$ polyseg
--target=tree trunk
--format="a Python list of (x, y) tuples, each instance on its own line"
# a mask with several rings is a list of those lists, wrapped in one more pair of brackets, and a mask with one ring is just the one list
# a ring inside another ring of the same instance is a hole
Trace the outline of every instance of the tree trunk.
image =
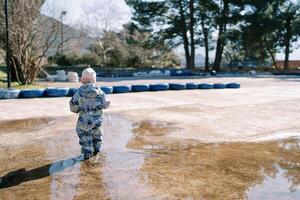
[(106, 68), (107, 66), (107, 58), (106, 53), (103, 52), (102, 55), (103, 63), (103, 67)]
[[(19, 82), (16, 69), (14, 65), (14, 63), (12, 59), (13, 55), (11, 54), (9, 59), (9, 63), (11, 75), (11, 81), (14, 82)], [(5, 63), (7, 63), (6, 61), (6, 57), (5, 59)], [(12, 50), (9, 51), (12, 52)]]
[(17, 73), (15, 69), (12, 65), (10, 65), (11, 69), (11, 81), (14, 82), (19, 82), (17, 77)]
[(291, 19), (288, 18), (286, 21), (286, 29), (285, 42), (284, 40), (285, 46), (285, 56), (284, 67), (284, 71), (288, 71), (289, 69), (289, 58), (290, 48), (291, 32)]
[(186, 66), (189, 70), (191, 68), (190, 57), (189, 46), (189, 42), (187, 34), (187, 30), (185, 17), (183, 7), (182, 2), (180, 2), (179, 7), (180, 11), (181, 23), (182, 29), (181, 34), (184, 44), (185, 56), (186, 62)]
[(263, 39), (265, 43), (267, 51), (270, 55), (272, 60), (273, 65), (274, 65), (277, 70), (279, 69), (277, 64), (276, 61), (275, 56), (268, 44), (268, 42), (266, 38), (264, 37)]
[(269, 51), (270, 57), (271, 55), (272, 62), (274, 66), (277, 70), (279, 69), (276, 61), (275, 56), (273, 52)]
[(190, 59), (190, 69), (194, 69), (195, 67), (195, 48), (194, 31), (194, 26), (195, 22), (194, 13), (194, 0), (190, 0), (189, 2), (190, 16), (190, 27), (189, 25), (190, 31), (190, 42), (191, 40), (190, 45), (191, 52)]
[(24, 80), (19, 76), (22, 76), (22, 71), (20, 69), (21, 67), (19, 63), (17, 58), (13, 55), (12, 54), (10, 60), (11, 74), (11, 78), (12, 82), (18, 82), (19, 84), (23, 84)]
[(207, 71), (208, 73), (209, 69), (209, 48), (208, 37), (208, 33), (206, 30), (204, 34), (205, 51), (205, 71)]
[(225, 37), (227, 21), (228, 7), (228, 2), (227, 0), (223, 0), (223, 8), (221, 14), (221, 18), (219, 24), (219, 29), (217, 43), (215, 58), (214, 65), (214, 70), (219, 71), (220, 71), (220, 66), (221, 64), (223, 51), (225, 43)]
[(221, 50), (221, 45), (222, 41), (221, 41), (222, 39), (220, 38), (224, 36), (222, 36), (223, 29), (223, 25), (220, 25), (219, 28), (219, 32), (217, 42), (216, 52), (215, 57), (214, 66), (214, 70), (218, 71), (220, 70), (221, 58), (222, 57)]
[(201, 15), (201, 26), (203, 31), (204, 39), (205, 55), (205, 71), (207, 71), (208, 73), (209, 69), (209, 48), (208, 35), (208, 31), (205, 27), (204, 20), (205, 16)]

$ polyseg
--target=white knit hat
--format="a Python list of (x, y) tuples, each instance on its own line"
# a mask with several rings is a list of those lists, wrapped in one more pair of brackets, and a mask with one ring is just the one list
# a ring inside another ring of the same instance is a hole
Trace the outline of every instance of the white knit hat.
[(87, 68), (83, 70), (82, 73), (81, 82), (84, 83), (90, 82), (92, 83), (96, 83), (96, 72), (91, 68)]

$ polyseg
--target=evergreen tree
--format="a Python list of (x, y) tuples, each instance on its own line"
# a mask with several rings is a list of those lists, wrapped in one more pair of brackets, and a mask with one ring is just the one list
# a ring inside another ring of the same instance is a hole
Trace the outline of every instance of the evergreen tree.
[(170, 0), (158, 1), (136, 0), (127, 0), (128, 5), (132, 7), (133, 11), (133, 18), (134, 22), (138, 24), (142, 28), (146, 30), (151, 30), (153, 37), (157, 43), (166, 43), (174, 48), (182, 44), (184, 48), (186, 64), (187, 64), (187, 68), (192, 69), (195, 67), (195, 40), (196, 42), (195, 33), (195, 2), (192, 0)]

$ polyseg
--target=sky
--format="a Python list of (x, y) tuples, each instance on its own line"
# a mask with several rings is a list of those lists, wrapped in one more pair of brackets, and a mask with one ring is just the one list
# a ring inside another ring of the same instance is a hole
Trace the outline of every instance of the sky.
[[(112, 28), (118, 30), (122, 29), (122, 25), (130, 21), (131, 15), (130, 8), (126, 4), (124, 0), (46, 0), (46, 3), (42, 10), (42, 12), (46, 14), (51, 15), (58, 19), (60, 18), (60, 13), (65, 10), (67, 13), (64, 17), (64, 23), (75, 26), (74, 25), (78, 24), (83, 23), (87, 21), (88, 15), (93, 12), (100, 14), (102, 14), (109, 11), (112, 16), (111, 19), (114, 23), (112, 24)], [(290, 60), (300, 60), (300, 44), (299, 48), (293, 51), (290, 55)], [(284, 54), (279, 52), (276, 56), (276, 59), (280, 60), (284, 59)], [(199, 48), (197, 53), (204, 54), (204, 48)], [(45, 7), (51, 7), (50, 11)], [(212, 57), (213, 56), (214, 52), (211, 52)], [(183, 48), (182, 50), (178, 50), (183, 53)], [(54, 15), (51, 13), (55, 13)]]
[(46, 2), (42, 9), (42, 12), (48, 15), (53, 15), (55, 18), (60, 19), (61, 13), (62, 11), (66, 11), (67, 14), (64, 17), (64, 23), (71, 25), (75, 25), (79, 23), (84, 23), (84, 22), (92, 12), (102, 16), (106, 12), (110, 12), (115, 22), (112, 27), (116, 29), (121, 29), (122, 25), (130, 21), (131, 15), (130, 8), (126, 4), (124, 0), (46, 0)]

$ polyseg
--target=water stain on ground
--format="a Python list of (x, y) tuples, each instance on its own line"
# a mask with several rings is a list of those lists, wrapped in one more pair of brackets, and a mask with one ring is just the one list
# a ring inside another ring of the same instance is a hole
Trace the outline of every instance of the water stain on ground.
[[(101, 154), (87, 161), (83, 161), (79, 156), (80, 148), (74, 128), (76, 121), (75, 117), (64, 119), (63, 121), (57, 120), (44, 130), (32, 129), (32, 135), (48, 134), (52, 136), (43, 140), (32, 137), (18, 146), (8, 146), (6, 142), (0, 141), (0, 199), (82, 199), (220, 199), (300, 199), (300, 144), (299, 139), (295, 138), (277, 141), (256, 143), (233, 143), (203, 144), (196, 140), (170, 139), (169, 133), (178, 129), (175, 124), (158, 121), (143, 121), (134, 124), (124, 118), (117, 115), (106, 115), (104, 126), (104, 142)], [(12, 132), (19, 131), (8, 127), (5, 131)]]
[[(135, 135), (129, 143), (129, 147), (141, 149), (148, 152), (150, 156), (145, 157), (144, 165), (142, 166), (141, 171), (148, 176), (144, 179), (149, 187), (154, 188), (158, 196), (163, 196), (167, 199), (300, 199), (300, 147), (299, 139), (290, 139), (277, 141), (256, 143), (236, 143), (202, 144), (194, 140), (183, 140), (167, 139), (164, 137), (157, 137), (155, 141), (148, 137), (149, 133), (155, 132), (159, 129), (153, 130), (153, 126), (146, 131), (142, 128), (134, 128)], [(135, 141), (139, 144), (135, 146)]]
[(37, 130), (37, 129), (47, 125), (56, 119), (49, 117), (45, 117), (43, 118), (36, 118), (24, 119), (14, 120), (4, 121), (0, 121), (0, 134), (3, 133), (10, 133), (18, 131), (23, 132)]
[[(136, 149), (140, 149), (143, 150), (148, 148), (152, 149), (156, 147), (159, 148), (158, 144), (162, 137), (167, 137), (169, 132), (170, 133), (179, 129), (175, 124), (166, 122), (150, 120), (143, 120), (143, 121), (133, 124), (132, 131), (133, 135), (131, 139), (129, 141), (127, 145), (128, 148)], [(149, 141), (149, 143), (145, 144), (145, 140)], [(156, 143), (158, 145), (153, 146), (152, 143)]]
[[(138, 171), (143, 163), (144, 153), (127, 149), (126, 145), (132, 136), (131, 130), (132, 126), (131, 122), (121, 117), (108, 115), (104, 124), (105, 140), (101, 154), (84, 162), (80, 156), (80, 147), (78, 143), (78, 138), (75, 132), (76, 117), (68, 117), (62, 120), (56, 120), (44, 129), (32, 129), (30, 135), (31, 137), (26, 140), (22, 139), (21, 145), (8, 145), (8, 142), (0, 140), (0, 194), (1, 200), (12, 199), (125, 199), (129, 197), (132, 199), (140, 199), (144, 197), (151, 199), (151, 193), (140, 183)], [(19, 130), (19, 132), (8, 132), (13, 135), (16, 140), (26, 137), (22, 134), (17, 134), (23, 130)], [(50, 135), (50, 137), (32, 137), (42, 135)]]

